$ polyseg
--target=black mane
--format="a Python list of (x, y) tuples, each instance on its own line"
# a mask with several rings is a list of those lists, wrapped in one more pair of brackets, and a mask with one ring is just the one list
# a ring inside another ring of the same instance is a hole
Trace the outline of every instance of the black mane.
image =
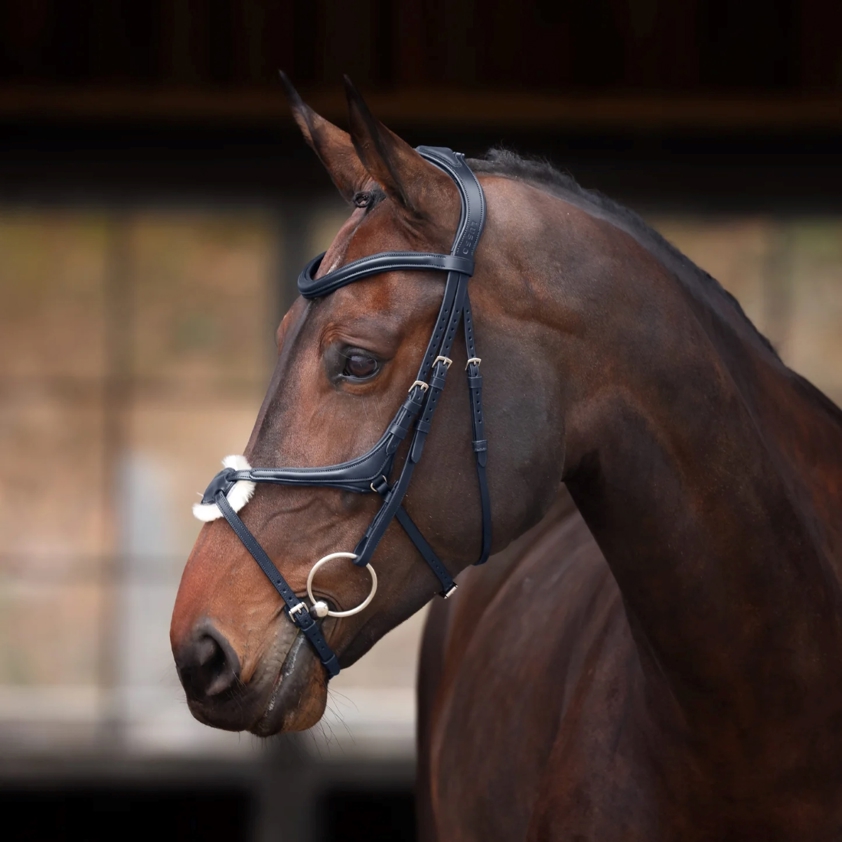
[(584, 188), (571, 176), (560, 171), (546, 159), (523, 157), (507, 149), (496, 147), (489, 150), (483, 158), (470, 160), (469, 164), (475, 172), (505, 176), (530, 182), (560, 195), (580, 198), (605, 214), (616, 219), (646, 242), (665, 252), (686, 269), (702, 279), (727, 299), (765, 346), (779, 359), (777, 352), (769, 340), (760, 333), (745, 313), (736, 298), (721, 286), (719, 282), (697, 265), (644, 221), (638, 214), (598, 191)]

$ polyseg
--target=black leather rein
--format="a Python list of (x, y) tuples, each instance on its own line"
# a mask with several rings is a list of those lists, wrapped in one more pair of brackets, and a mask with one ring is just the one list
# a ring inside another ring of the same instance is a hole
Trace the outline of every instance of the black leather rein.
[[(304, 298), (318, 298), (371, 275), (400, 270), (436, 270), (448, 273), (436, 323), (415, 380), (404, 401), (378, 443), (368, 453), (347, 462), (319, 468), (226, 469), (217, 474), (204, 493), (202, 505), (215, 504), (282, 597), (288, 615), (313, 646), (331, 677), (339, 673), (338, 659), (325, 640), (318, 620), (327, 610), (322, 602), (310, 607), (293, 592), (278, 569), (238, 515), (228, 496), (238, 482), (330, 487), (358, 493), (379, 493), (383, 503), (353, 553), (353, 563), (365, 568), (393, 518), (398, 521), (438, 579), (445, 598), (457, 589), (448, 571), (402, 506), (414, 471), (420, 459), (451, 364), (450, 353), (458, 328), (463, 325), (468, 358), (466, 369), (472, 417), (472, 434), (482, 509), (482, 549), (477, 565), (487, 561), (491, 546), (490, 498), (486, 475), (487, 445), (484, 434), (480, 361), (476, 353), (472, 316), (467, 286), (474, 269), (473, 257), (485, 223), (485, 200), (481, 186), (462, 155), (445, 148), (418, 147), (419, 154), (453, 178), (461, 198), (461, 219), (450, 255), (409, 252), (385, 252), (357, 260), (319, 278), (314, 278), (324, 254), (318, 256), (303, 269), (297, 285)], [(410, 436), (409, 451), (394, 482), (390, 482), (399, 445)]]

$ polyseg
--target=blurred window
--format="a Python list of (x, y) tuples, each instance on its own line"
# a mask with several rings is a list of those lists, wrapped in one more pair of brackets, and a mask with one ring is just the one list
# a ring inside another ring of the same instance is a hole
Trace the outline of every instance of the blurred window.
[(0, 217), (0, 567), (0, 739), (8, 746), (54, 748), (57, 743), (143, 748), (144, 743), (191, 739), (193, 730), (175, 678), (167, 637), (174, 592), (198, 525), (190, 517), (190, 505), (225, 452), (241, 452), (250, 432), (272, 365), (283, 235), (276, 213), (266, 209), (19, 210), (6, 208)]
[[(268, 207), (0, 208), (0, 748), (49, 753), (63, 746), (141, 752), (182, 750), (251, 751), (253, 742), (199, 725), (188, 715), (167, 643), (169, 619), (182, 567), (199, 528), (189, 509), (225, 454), (243, 451), (273, 366), (275, 326), (292, 295), (299, 264), (328, 243), (345, 216), (326, 200), (290, 212)], [(842, 218), (709, 218), (671, 215), (651, 218), (657, 229), (736, 295), (749, 315), (790, 364), (841, 403), (842, 394)], [(356, 752), (377, 745), (411, 753), (413, 740), (415, 655), (423, 617), (419, 615), (393, 632), (364, 660), (333, 683), (330, 708), (316, 739), (348, 743)]]

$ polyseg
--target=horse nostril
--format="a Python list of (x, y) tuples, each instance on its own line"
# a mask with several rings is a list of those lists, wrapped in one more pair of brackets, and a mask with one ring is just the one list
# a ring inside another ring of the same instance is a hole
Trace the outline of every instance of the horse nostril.
[(191, 641), (180, 648), (176, 655), (176, 664), (180, 678), (188, 697), (198, 699), (219, 695), (235, 685), (240, 675), (239, 659), (227, 639), (215, 628), (205, 623), (197, 632)]

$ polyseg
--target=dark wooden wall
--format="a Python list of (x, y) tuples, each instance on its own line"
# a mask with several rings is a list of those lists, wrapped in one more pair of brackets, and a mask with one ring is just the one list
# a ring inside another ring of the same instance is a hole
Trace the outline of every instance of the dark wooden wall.
[(284, 68), (301, 87), (335, 86), (345, 71), (361, 86), (382, 91), (437, 87), (496, 90), (526, 89), (551, 92), (631, 91), (672, 95), (735, 92), (830, 94), (842, 92), (842, 0), (275, 0), (4, 0), (0, 6), (0, 86), (27, 85), (234, 88), (263, 88), (274, 84), (276, 68)]

